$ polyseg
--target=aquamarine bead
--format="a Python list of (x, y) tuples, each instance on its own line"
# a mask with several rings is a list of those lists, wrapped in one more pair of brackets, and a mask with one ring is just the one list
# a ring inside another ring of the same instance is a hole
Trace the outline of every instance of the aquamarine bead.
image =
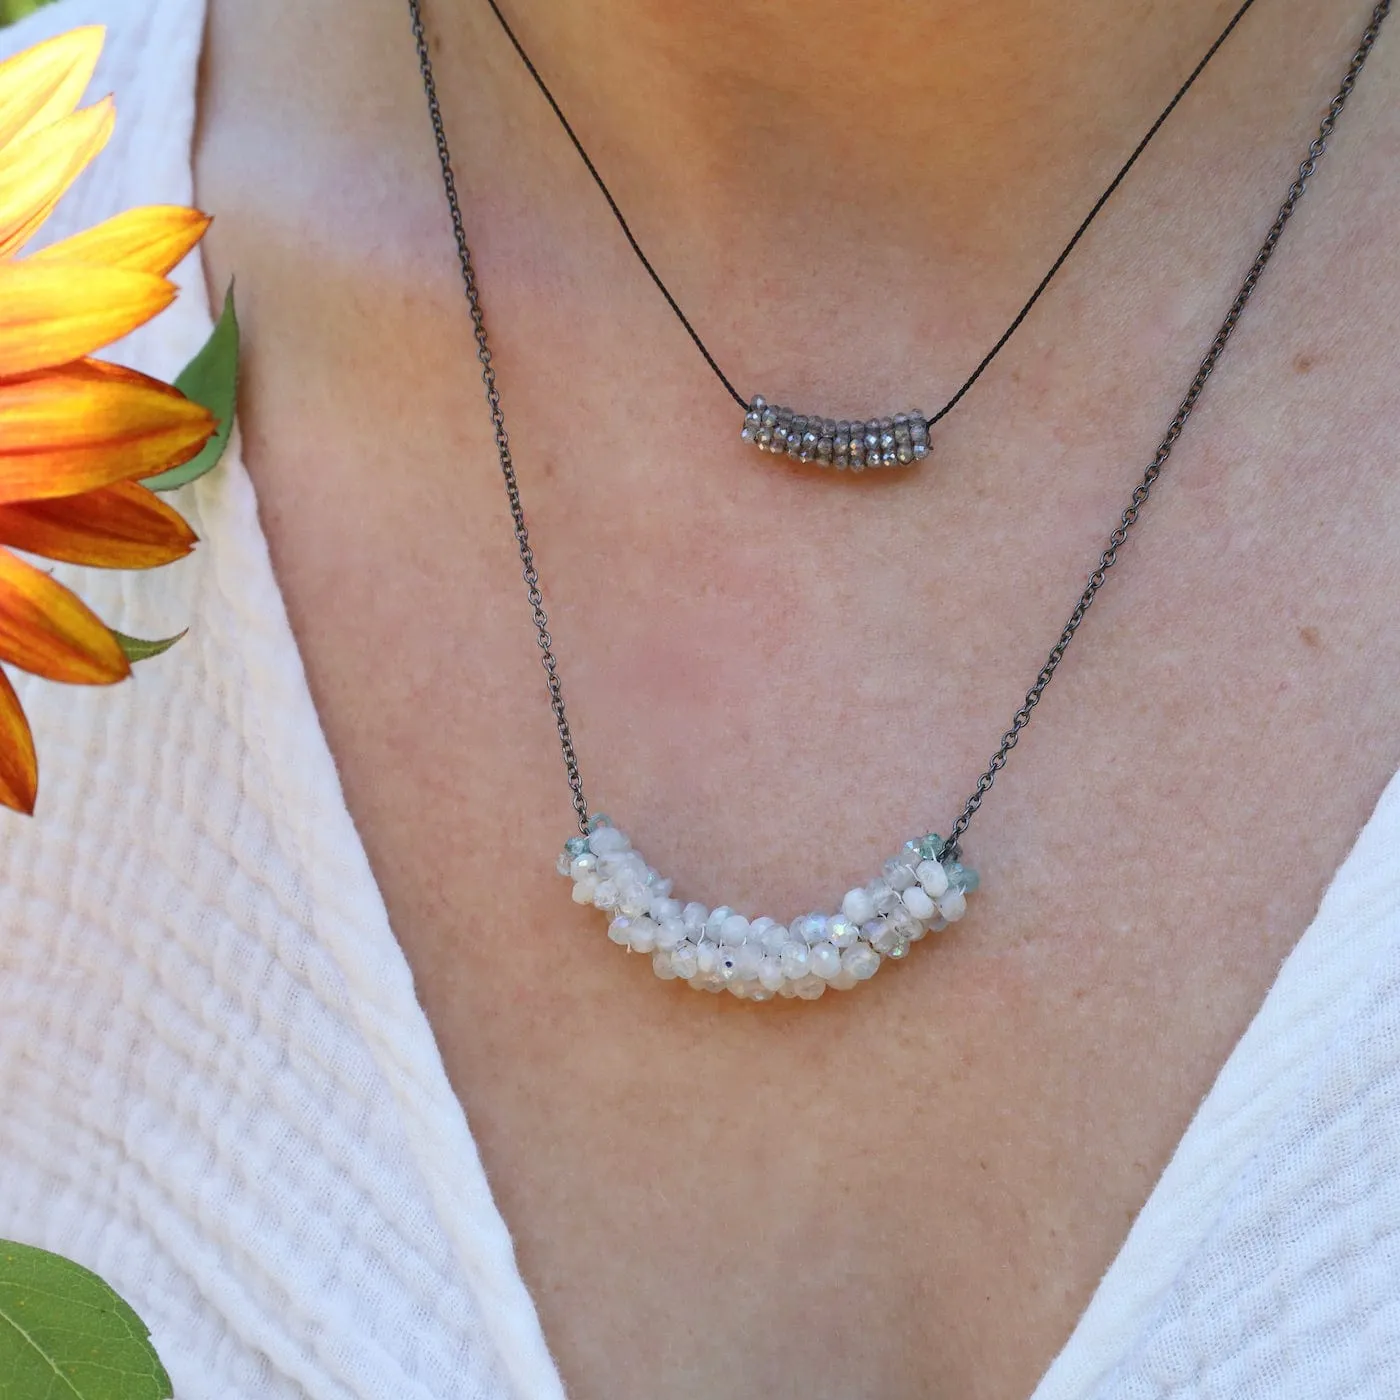
[(570, 837), (566, 842), (565, 849), (572, 858), (585, 853), (589, 850), (587, 839), (582, 836)]

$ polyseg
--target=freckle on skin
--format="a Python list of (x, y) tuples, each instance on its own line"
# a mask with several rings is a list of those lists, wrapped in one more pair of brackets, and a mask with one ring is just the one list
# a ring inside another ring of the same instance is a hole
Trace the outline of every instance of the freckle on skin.
[(1303, 643), (1310, 648), (1318, 648), (1321, 644), (1320, 634), (1317, 628), (1309, 625), (1299, 628), (1299, 636)]
[(1314, 367), (1315, 361), (1314, 357), (1306, 353), (1300, 353), (1293, 358), (1293, 369), (1300, 374), (1306, 374)]

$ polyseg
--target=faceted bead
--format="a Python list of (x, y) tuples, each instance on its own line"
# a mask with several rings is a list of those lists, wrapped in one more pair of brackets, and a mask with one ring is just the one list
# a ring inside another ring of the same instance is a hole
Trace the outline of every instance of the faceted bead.
[(667, 896), (658, 896), (653, 887), (653, 894), (650, 911), (650, 915), (659, 923), (672, 918), (677, 918), (681, 915), (683, 907), (679, 901)]
[(910, 464), (915, 460), (914, 449), (912, 443), (898, 443), (895, 448), (895, 455), (899, 463), (904, 464)]
[(621, 912), (636, 917), (646, 915), (650, 909), (651, 898), (644, 885), (636, 882), (626, 883), (619, 881), (620, 893), (618, 907)]
[(891, 941), (890, 946), (882, 950), (889, 959), (896, 961), (906, 959), (910, 945), (910, 940), (903, 936), (898, 936)]
[(906, 936), (887, 921), (881, 930), (870, 940), (871, 946), (879, 952), (888, 956), (896, 956), (896, 949), (900, 950), (898, 955), (902, 956), (904, 950), (907, 950), (908, 940)]
[(720, 949), (716, 944), (706, 941), (696, 946), (698, 972), (702, 975), (712, 975), (718, 971), (720, 962)]
[(582, 905), (592, 904), (594, 892), (598, 883), (595, 876), (586, 875), (581, 879), (576, 881), (571, 897), (575, 903)]
[(976, 871), (957, 862), (953, 862), (948, 868), (949, 883), (967, 893), (972, 893), (980, 887), (980, 877)]
[(759, 939), (766, 953), (778, 954), (791, 937), (789, 929), (784, 925), (773, 923), (765, 927)]
[(596, 855), (587, 852), (575, 857), (571, 863), (570, 874), (575, 881), (581, 880), (587, 876), (596, 875), (599, 868), (599, 861)]
[(593, 900), (594, 906), (603, 911), (610, 911), (619, 907), (621, 898), (617, 884), (610, 880), (601, 880), (596, 886), (594, 891)]
[(674, 980), (679, 975), (675, 967), (670, 952), (660, 951), (653, 956), (652, 964), (655, 975), (662, 980)]
[(946, 849), (946, 843), (934, 832), (920, 839), (918, 846), (921, 859), (940, 861)]
[(722, 947), (719, 951), (718, 975), (726, 982), (742, 979), (738, 969), (738, 955), (742, 950), (737, 948), (729, 947)]
[(810, 967), (809, 948), (804, 944), (790, 942), (784, 946), (781, 955), (781, 964), (784, 975), (790, 979), (796, 980), (807, 975)]
[(571, 858), (585, 853), (589, 849), (587, 837), (576, 836), (568, 839), (565, 844), (565, 849)]
[(709, 910), (701, 903), (693, 901), (686, 905), (682, 912), (682, 917), (688, 932), (698, 934), (705, 929), (709, 914)]
[(765, 956), (758, 975), (759, 983), (764, 989), (786, 995), (792, 995), (786, 989), (791, 985), (785, 977), (779, 960), (771, 956)]
[(794, 989), (798, 997), (803, 999), (814, 1000), (822, 996), (826, 990), (826, 981), (816, 976), (808, 976), (794, 983)]
[(861, 938), (867, 943), (873, 944), (875, 940), (881, 937), (887, 928), (886, 921), (878, 917), (862, 925), (860, 930)]
[(651, 918), (642, 917), (632, 920), (629, 943), (632, 950), (639, 953), (652, 953), (657, 945), (658, 926)]
[(721, 943), (728, 945), (741, 945), (746, 942), (750, 926), (747, 918), (739, 914), (731, 914), (724, 922), (719, 931), (719, 939)]
[(793, 983), (783, 979), (777, 989), (778, 995), (784, 998), (792, 999), (797, 995)]
[(938, 908), (941, 916), (949, 922), (954, 922), (962, 918), (966, 910), (966, 900), (963, 891), (956, 889), (951, 889), (938, 900)]
[(623, 832), (613, 827), (607, 826), (600, 828), (591, 834), (589, 841), (590, 850), (599, 855), (627, 851), (631, 844), (629, 839)]
[(883, 880), (875, 880), (866, 888), (872, 900), (876, 915), (886, 915), (892, 911), (899, 902), (898, 894)]
[(881, 959), (879, 953), (867, 944), (858, 943), (841, 954), (843, 968), (858, 980), (866, 980), (874, 975), (878, 969)]
[(841, 969), (843, 954), (829, 943), (819, 943), (808, 949), (809, 967), (811, 974), (827, 979), (835, 977)]
[(856, 925), (864, 924), (875, 915), (875, 905), (871, 896), (864, 888), (856, 888), (847, 892), (842, 903), (842, 913)]
[(827, 925), (827, 939), (838, 949), (843, 949), (852, 945), (859, 936), (859, 927), (843, 914), (829, 919)]
[(929, 447), (927, 443), (916, 441), (913, 447), (913, 451), (915, 460), (921, 460), (927, 456), (929, 452)]
[(556, 872), (561, 876), (569, 876), (571, 872), (573, 858), (567, 850), (561, 852), (556, 861)]
[(901, 893), (917, 882), (913, 868), (899, 858), (894, 858), (885, 862), (882, 873), (883, 878), (888, 886), (897, 892)]
[(664, 951), (669, 952), (673, 951), (686, 941), (686, 929), (682, 920), (678, 918), (668, 918), (659, 925), (657, 937), (657, 947)]
[(850, 990), (857, 985), (858, 979), (843, 967), (837, 975), (829, 980), (829, 984), (833, 989), (843, 991)]
[(916, 884), (904, 891), (902, 898), (906, 908), (915, 919), (926, 920), (934, 915), (936, 907), (934, 901), (920, 885)]
[(698, 950), (694, 945), (684, 944), (677, 948), (671, 956), (677, 977), (689, 980), (698, 974)]
[(761, 916), (751, 921), (749, 931), (749, 940), (761, 943), (767, 930), (775, 925), (775, 921), (770, 916)]
[(924, 860), (917, 868), (916, 872), (919, 883), (927, 894), (936, 900), (949, 888), (949, 877), (943, 866), (937, 860)]
[(810, 946), (825, 940), (827, 935), (828, 919), (823, 913), (812, 913), (806, 916), (803, 932), (803, 941)]
[(628, 946), (630, 942), (633, 921), (626, 916), (619, 916), (612, 921), (608, 930), (608, 938), (621, 946)]
[(674, 888), (674, 881), (669, 878), (662, 878), (655, 870), (647, 872), (646, 882), (651, 893), (653, 899), (670, 898)]
[(729, 906), (720, 906), (711, 911), (705, 923), (705, 936), (713, 941), (718, 941), (718, 935), (725, 922), (734, 912)]
[(735, 950), (736, 968), (740, 976), (746, 979), (756, 979), (765, 959), (761, 945), (755, 942), (748, 942)]

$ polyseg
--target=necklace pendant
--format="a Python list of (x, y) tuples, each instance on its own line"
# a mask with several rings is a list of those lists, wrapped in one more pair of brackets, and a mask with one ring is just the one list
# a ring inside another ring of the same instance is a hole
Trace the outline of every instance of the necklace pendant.
[(903, 961), (915, 943), (964, 917), (967, 895), (979, 887), (976, 872), (962, 865), (935, 833), (908, 842), (872, 883), (847, 891), (837, 914), (812, 913), (783, 924), (768, 916), (751, 919), (724, 905), (713, 908), (673, 898), (673, 883), (650, 867), (626, 836), (601, 815), (590, 818), (588, 835), (570, 838), (557, 860), (557, 873), (572, 880), (574, 902), (595, 907), (609, 917), (608, 938), (622, 947), (649, 956), (657, 978), (683, 981), (693, 988), (760, 1002), (780, 997), (815, 1000), (830, 990), (849, 990), (873, 976), (885, 962)]
[(771, 406), (761, 395), (754, 395), (746, 412), (741, 437), (761, 450), (827, 468), (861, 471), (869, 468), (913, 465), (929, 454), (928, 421), (921, 413), (913, 411), (883, 418), (861, 421), (834, 420), (799, 414), (788, 408)]

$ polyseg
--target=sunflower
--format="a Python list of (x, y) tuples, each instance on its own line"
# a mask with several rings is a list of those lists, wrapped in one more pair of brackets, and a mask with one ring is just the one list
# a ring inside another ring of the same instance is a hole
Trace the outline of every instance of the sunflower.
[[(194, 209), (159, 205), (131, 210), (25, 258), (16, 256), (111, 135), (115, 112), (110, 98), (80, 108), (105, 38), (100, 25), (67, 32), (0, 63), (0, 660), (50, 680), (99, 686), (127, 677), (129, 660), (120, 640), (72, 591), (4, 546), (65, 563), (138, 570), (168, 563), (188, 553), (196, 540), (185, 520), (139, 481), (188, 461), (199, 452), (217, 425), (209, 411), (157, 379), (89, 357), (158, 314), (177, 294), (167, 275), (201, 237), (210, 220)], [(0, 804), (32, 813), (37, 790), (37, 763), (30, 728), (11, 682), (0, 669)]]

